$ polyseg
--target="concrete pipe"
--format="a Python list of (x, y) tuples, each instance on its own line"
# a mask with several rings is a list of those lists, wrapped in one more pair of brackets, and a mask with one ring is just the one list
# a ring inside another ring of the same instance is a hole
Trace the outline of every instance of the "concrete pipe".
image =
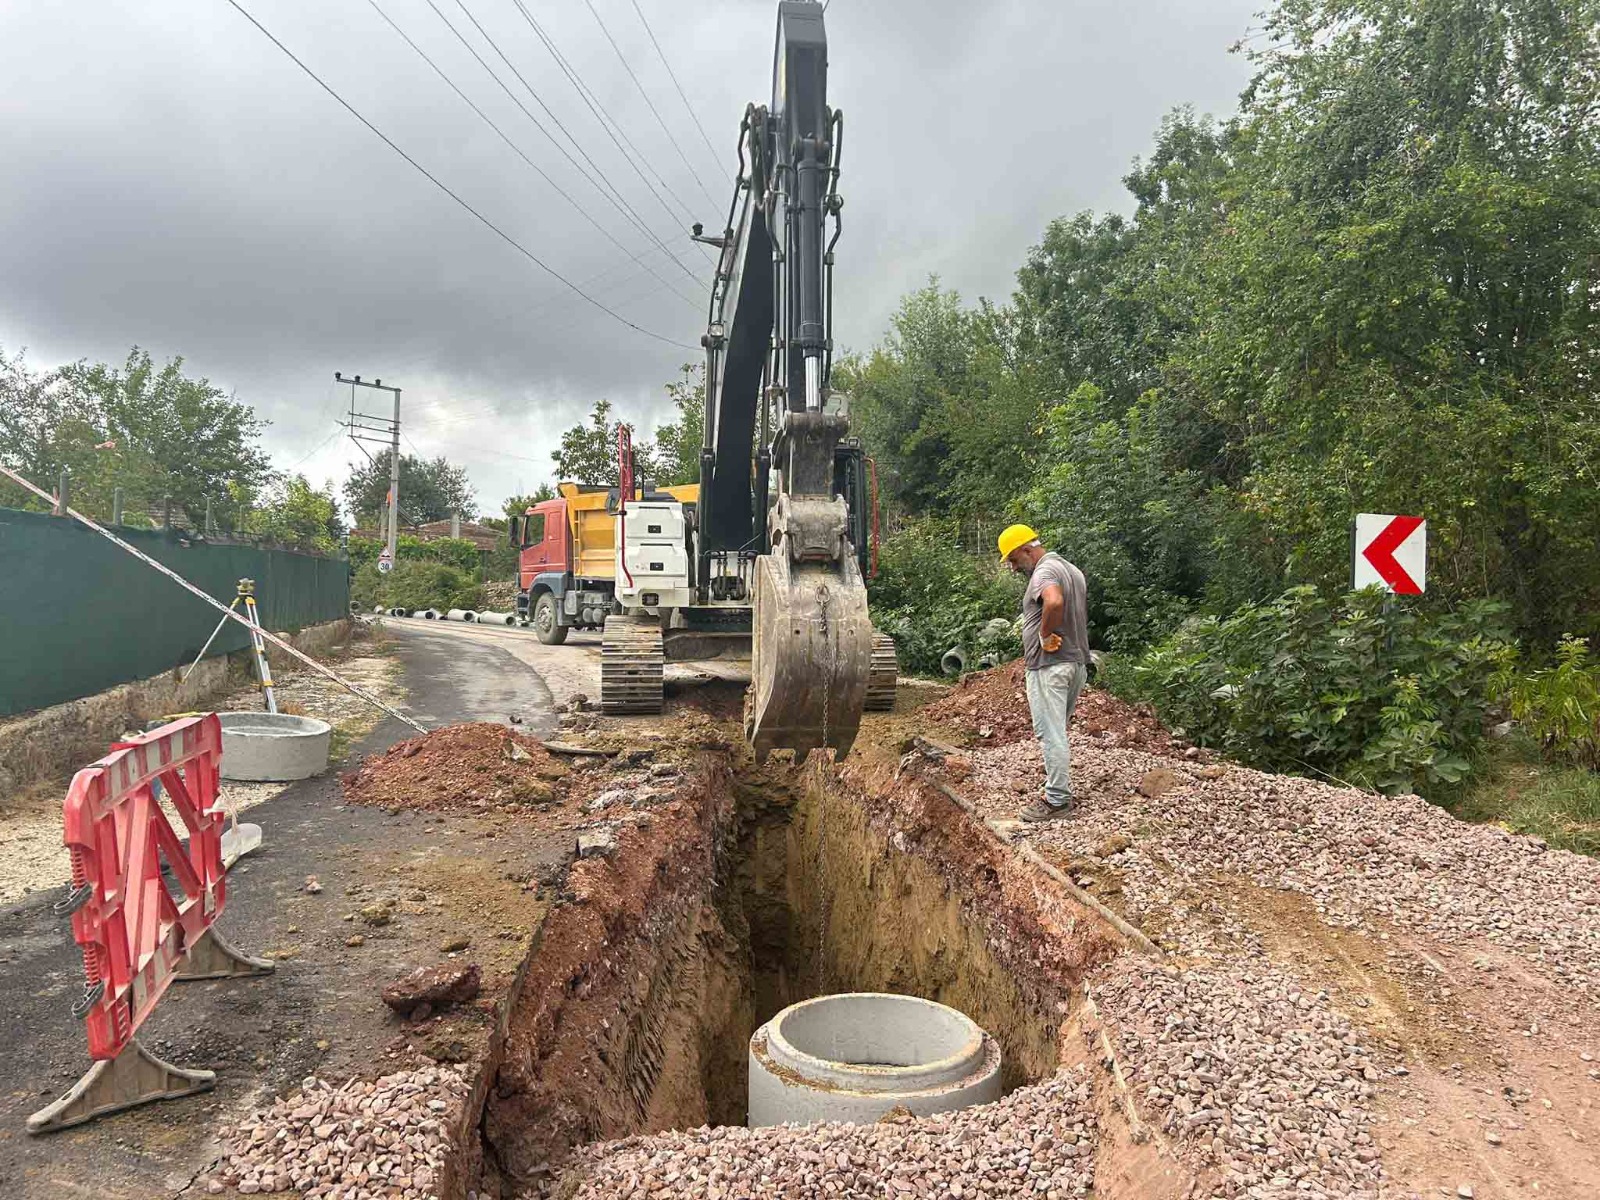
[(967, 1016), (951, 1008), (921, 998), (881, 993), (847, 993), (811, 999), (788, 1007), (754, 1033), (749, 1046), (749, 1126), (755, 1128), (786, 1123), (832, 1122), (870, 1123), (900, 1105), (919, 1117), (995, 1101), (1001, 1097), (1001, 1053), (997, 1042)]
[(388, 611), (389, 615), (402, 618), (410, 616), (412, 611), (408, 608), (401, 606), (391, 607)]
[(221, 778), (232, 780), (259, 781), (285, 781), (305, 778), (326, 770), (332, 726), (321, 720), (287, 714), (249, 711), (218, 713), (222, 734)]
[(381, 614), (386, 611), (384, 606), (380, 605), (374, 605), (372, 610), (374, 614)]
[(467, 610), (458, 608), (451, 608), (444, 615), (444, 619), (452, 621), (469, 622), (473, 620), (474, 614), (471, 610)]
[(965, 651), (958, 645), (949, 649), (941, 658), (941, 669), (948, 675), (960, 675), (966, 668), (967, 661)]
[(988, 652), (979, 657), (977, 664), (978, 670), (985, 670), (990, 669), (998, 665), (999, 661), (998, 653)]
[(428, 620), (433, 620), (440, 619), (440, 613), (435, 609), (429, 608), (413, 612), (413, 616)]
[(476, 623), (509, 626), (515, 624), (516, 618), (514, 614), (484, 611), (476, 613)]
[(983, 630), (983, 638), (990, 640), (1005, 636), (1012, 631), (1013, 622), (1003, 618), (993, 618), (986, 623)]

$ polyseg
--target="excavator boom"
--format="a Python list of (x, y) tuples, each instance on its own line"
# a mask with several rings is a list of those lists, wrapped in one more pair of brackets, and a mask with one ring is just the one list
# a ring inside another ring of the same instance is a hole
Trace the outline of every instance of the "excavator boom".
[(837, 190), (843, 117), (827, 105), (827, 45), (821, 4), (811, 0), (780, 0), (770, 106), (749, 106), (739, 133), (740, 169), (712, 292), (707, 335), (706, 416), (701, 465), (697, 586), (701, 603), (748, 597), (753, 606), (752, 682), (745, 730), (757, 754), (831, 747), (841, 757), (855, 740), (874, 651), (862, 566), (860, 491), (841, 484), (861, 477), (859, 445), (848, 438), (848, 415), (830, 387), (832, 265), (842, 206)]

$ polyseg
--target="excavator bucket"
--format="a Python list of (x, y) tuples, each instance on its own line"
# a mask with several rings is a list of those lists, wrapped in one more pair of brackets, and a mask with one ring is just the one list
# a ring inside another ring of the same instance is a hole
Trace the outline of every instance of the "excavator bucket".
[(746, 734), (758, 762), (774, 749), (792, 749), (798, 762), (812, 749), (831, 747), (839, 759), (848, 752), (856, 736), (866, 699), (872, 664), (874, 634), (869, 617), (865, 585), (852, 556), (841, 563), (792, 563), (783, 552), (763, 556), (756, 561), (753, 622), (752, 683), (747, 697)]

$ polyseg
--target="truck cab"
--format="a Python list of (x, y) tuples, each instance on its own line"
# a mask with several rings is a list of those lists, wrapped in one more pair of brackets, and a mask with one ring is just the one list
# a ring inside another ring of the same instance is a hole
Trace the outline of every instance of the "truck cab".
[(517, 611), (524, 624), (531, 624), (542, 642), (555, 645), (565, 641), (569, 629), (599, 629), (612, 609), (615, 576), (613, 518), (607, 510), (608, 491), (606, 487), (562, 483), (558, 497), (532, 505), (520, 516), (511, 518), (509, 533), (512, 545), (518, 548)]

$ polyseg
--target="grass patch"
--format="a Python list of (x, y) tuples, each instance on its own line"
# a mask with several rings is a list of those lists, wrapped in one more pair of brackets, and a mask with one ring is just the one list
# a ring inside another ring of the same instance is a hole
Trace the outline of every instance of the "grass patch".
[(1600, 857), (1600, 774), (1582, 768), (1544, 760), (1537, 743), (1520, 732), (1506, 739), (1487, 757), (1481, 774), (1450, 807), (1456, 816), (1469, 821), (1495, 821), (1517, 833), (1539, 836), (1555, 847)]

